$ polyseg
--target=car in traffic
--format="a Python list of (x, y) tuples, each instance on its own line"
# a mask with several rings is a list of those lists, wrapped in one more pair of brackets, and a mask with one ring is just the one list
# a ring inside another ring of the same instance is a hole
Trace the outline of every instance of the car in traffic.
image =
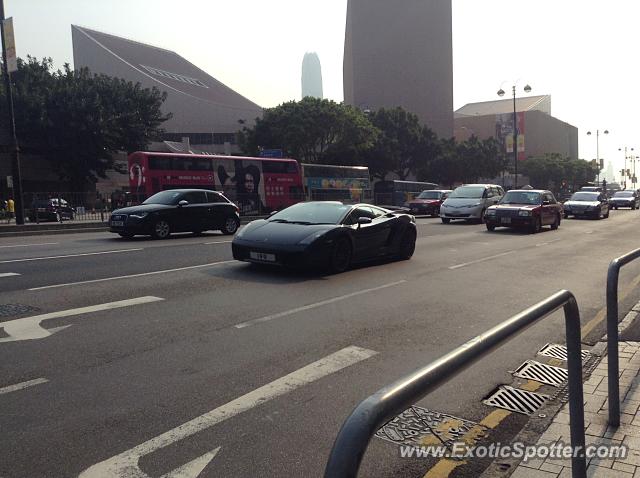
[(124, 238), (131, 238), (136, 235), (149, 235), (157, 239), (165, 239), (173, 232), (190, 232), (198, 234), (208, 230), (219, 230), (228, 235), (234, 234), (240, 226), (239, 208), (219, 192), (201, 189), (174, 189), (156, 193), (138, 205), (114, 210), (110, 217), (109, 223), (110, 231), (118, 234)]
[(74, 220), (75, 209), (65, 200), (61, 198), (51, 198), (47, 199), (37, 199), (32, 202), (31, 207), (25, 212), (30, 222), (53, 221), (61, 222), (66, 219), (69, 220)]
[(407, 205), (412, 215), (428, 215), (434, 217), (438, 217), (440, 213), (440, 207), (443, 201), (447, 199), (448, 195), (453, 191), (450, 190), (425, 190), (413, 199), (408, 201)]
[(601, 187), (597, 186), (584, 186), (580, 188), (580, 191), (587, 192), (602, 192), (603, 190)]
[(633, 210), (640, 208), (640, 197), (636, 191), (632, 190), (624, 190), (615, 192), (611, 198), (609, 199), (610, 207), (617, 210), (620, 207), (628, 207)]
[(600, 218), (609, 218), (609, 201), (605, 193), (594, 191), (578, 191), (573, 194), (568, 201), (563, 204), (564, 214), (565, 220), (571, 216), (577, 217)]
[(562, 206), (550, 191), (544, 190), (526, 189), (528, 190), (509, 190), (497, 204), (488, 208), (485, 217), (487, 231), (494, 231), (496, 227), (523, 228), (528, 230), (532, 233), (539, 233), (542, 227), (548, 225), (554, 230), (559, 227), (563, 210)]
[(458, 187), (450, 193), (448, 197), (442, 204), (440, 208), (440, 216), (443, 223), (448, 224), (451, 220), (458, 219), (469, 221), (483, 222), (486, 210), (491, 206), (496, 204), (504, 195), (504, 191), (502, 187), (498, 185), (488, 184), (467, 184)]
[(240, 230), (232, 240), (233, 259), (255, 263), (277, 265), (294, 268), (323, 268), (335, 273), (345, 271), (353, 264), (386, 257), (402, 260), (410, 259), (414, 252), (417, 233), (414, 216), (410, 214), (392, 211), (368, 204), (345, 204), (335, 201), (314, 201), (295, 204), (272, 215), (268, 218), (253, 221)]

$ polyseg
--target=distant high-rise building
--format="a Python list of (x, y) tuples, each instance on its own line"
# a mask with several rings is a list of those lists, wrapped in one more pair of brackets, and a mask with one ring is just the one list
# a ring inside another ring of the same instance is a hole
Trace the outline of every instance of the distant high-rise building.
[(343, 73), (345, 103), (364, 109), (392, 108), (399, 106), (417, 115), (423, 123), (441, 137), (450, 138), (453, 134), (452, 16), (452, 0), (404, 0), (400, 3), (387, 0), (348, 0)]
[(317, 53), (313, 52), (314, 53), (306, 53), (303, 58), (302, 67), (301, 83), (302, 89), (302, 98), (309, 96), (322, 99), (323, 95), (322, 74), (320, 61)]

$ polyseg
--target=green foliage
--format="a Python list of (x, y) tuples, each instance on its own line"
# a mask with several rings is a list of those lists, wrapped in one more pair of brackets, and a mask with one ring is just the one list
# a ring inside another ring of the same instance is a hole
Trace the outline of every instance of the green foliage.
[(257, 118), (254, 128), (243, 128), (239, 135), (239, 144), (245, 153), (256, 156), (261, 148), (270, 149), (282, 149), (285, 155), (303, 162), (315, 163), (358, 164), (357, 159), (361, 152), (371, 148), (378, 135), (377, 129), (373, 127), (362, 112), (355, 108), (329, 100), (306, 97), (299, 102), (293, 101), (265, 110), (262, 118)]
[(593, 181), (599, 169), (586, 161), (579, 159), (572, 159), (564, 157), (558, 154), (547, 154), (539, 157), (531, 157), (521, 163), (521, 169), (522, 173), (529, 176), (531, 185), (538, 188), (558, 190), (562, 182), (566, 181), (573, 191), (585, 183)]
[[(38, 60), (28, 56), (27, 61), (20, 60), (18, 72), (12, 75), (17, 132), (20, 143), (39, 150), (52, 164), (54, 170), (76, 190), (84, 190), (88, 181), (94, 181), (105, 176), (105, 172), (113, 163), (113, 154), (119, 151), (132, 151), (145, 148), (147, 144), (162, 133), (160, 126), (171, 115), (163, 115), (160, 108), (167, 95), (156, 89), (144, 89), (138, 84), (102, 75), (93, 75), (86, 69), (74, 71), (66, 64), (62, 70), (53, 71), (51, 59)], [(6, 93), (0, 89), (0, 93), (3, 97)]]

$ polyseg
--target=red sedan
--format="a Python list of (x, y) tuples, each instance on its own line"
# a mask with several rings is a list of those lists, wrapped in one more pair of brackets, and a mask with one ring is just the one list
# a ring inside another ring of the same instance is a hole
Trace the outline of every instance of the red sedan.
[(509, 190), (498, 204), (488, 208), (485, 214), (486, 227), (488, 231), (494, 231), (496, 227), (524, 228), (533, 233), (539, 232), (543, 226), (549, 225), (553, 230), (559, 227), (563, 211), (562, 206), (548, 190), (532, 190)]

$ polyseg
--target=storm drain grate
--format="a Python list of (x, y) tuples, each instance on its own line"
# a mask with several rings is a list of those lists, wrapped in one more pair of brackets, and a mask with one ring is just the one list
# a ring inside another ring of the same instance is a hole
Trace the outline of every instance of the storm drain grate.
[(487, 405), (503, 408), (511, 411), (527, 415), (531, 415), (541, 407), (550, 397), (546, 395), (519, 389), (508, 386), (501, 386), (493, 395), (482, 401)]
[[(552, 344), (548, 343), (538, 351), (539, 355), (555, 358), (566, 361), (567, 359), (567, 347), (562, 345), (556, 344)], [(581, 353), (583, 361), (587, 359), (590, 355), (590, 351), (582, 350)]]
[(545, 384), (557, 387), (563, 384), (568, 379), (568, 372), (566, 369), (545, 364), (532, 360), (526, 360), (513, 374), (514, 376), (526, 379), (534, 380)]

